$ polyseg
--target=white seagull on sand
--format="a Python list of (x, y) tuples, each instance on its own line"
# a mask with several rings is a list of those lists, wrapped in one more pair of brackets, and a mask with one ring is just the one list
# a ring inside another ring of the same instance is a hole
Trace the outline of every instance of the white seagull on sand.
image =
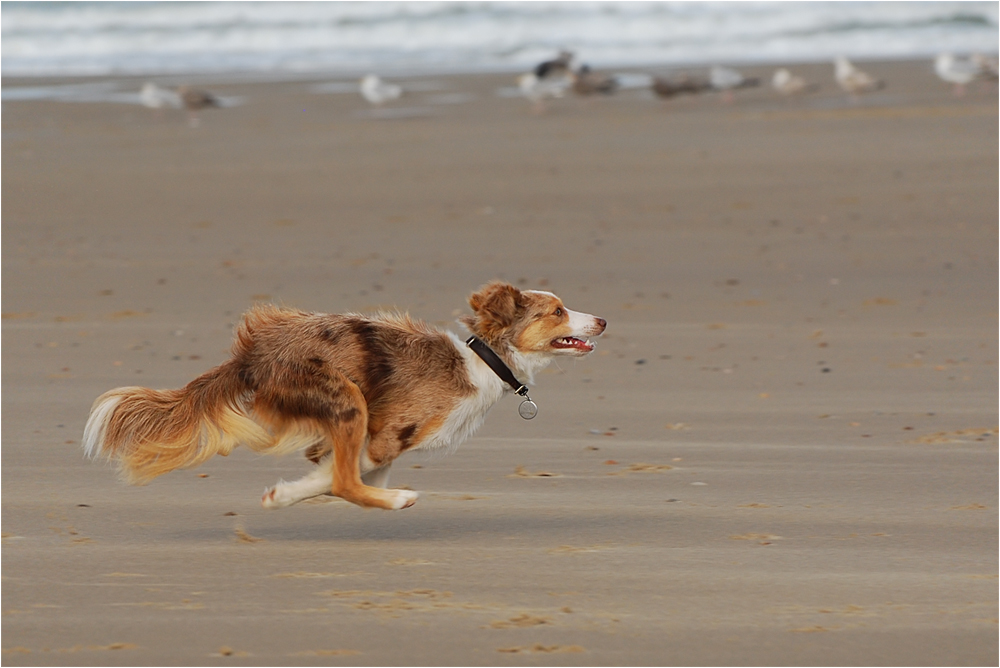
[(835, 59), (835, 78), (839, 86), (854, 97), (862, 93), (878, 90), (884, 87), (884, 82), (857, 68), (845, 57), (841, 56)]
[(569, 80), (561, 77), (552, 79), (540, 78), (533, 72), (521, 75), (518, 79), (518, 85), (522, 95), (533, 103), (533, 110), (537, 113), (545, 112), (545, 100), (563, 97), (570, 84)]
[(935, 58), (935, 71), (938, 77), (944, 81), (954, 85), (954, 95), (959, 96), (965, 95), (965, 86), (983, 75), (983, 66), (973, 58), (959, 58), (950, 53), (942, 53)]
[(771, 83), (773, 88), (780, 94), (787, 96), (814, 91), (818, 89), (818, 85), (807, 83), (803, 77), (797, 75), (793, 75), (788, 69), (782, 68), (774, 72)]
[(723, 92), (723, 101), (729, 103), (733, 101), (733, 95), (732, 91), (739, 88), (751, 87), (759, 85), (759, 79), (749, 79), (745, 77), (738, 71), (734, 69), (718, 66), (714, 66), (710, 69), (709, 76), (709, 82), (713, 89), (718, 90)]
[(160, 110), (166, 107), (178, 109), (182, 106), (181, 97), (175, 92), (168, 89), (162, 88), (151, 82), (146, 82), (143, 86), (140, 92), (140, 100), (143, 105), (154, 110)]
[(361, 79), (360, 84), (360, 93), (368, 102), (376, 106), (380, 106), (389, 101), (395, 100), (401, 97), (403, 92), (402, 88), (398, 85), (388, 83), (384, 81), (376, 75), (370, 74)]

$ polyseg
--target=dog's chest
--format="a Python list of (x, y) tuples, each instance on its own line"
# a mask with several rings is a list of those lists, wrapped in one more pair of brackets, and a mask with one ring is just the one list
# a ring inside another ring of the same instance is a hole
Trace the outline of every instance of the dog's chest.
[(475, 388), (475, 392), (459, 399), (444, 421), (440, 429), (418, 447), (422, 448), (457, 447), (480, 427), (491, 407), (504, 396), (504, 387), (499, 378), (460, 341), (452, 334), (453, 341), (465, 359), (470, 381)]

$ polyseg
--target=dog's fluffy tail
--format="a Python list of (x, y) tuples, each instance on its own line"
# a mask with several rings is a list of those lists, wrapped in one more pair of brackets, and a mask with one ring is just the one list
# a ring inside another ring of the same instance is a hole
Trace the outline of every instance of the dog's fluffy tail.
[(240, 377), (238, 362), (231, 360), (200, 376), (183, 388), (176, 390), (154, 390), (138, 387), (123, 387), (105, 393), (95, 401), (84, 431), (83, 448), (89, 457), (105, 456), (118, 462), (121, 475), (132, 484), (143, 484), (160, 475), (175, 469), (197, 466), (216, 454), (225, 456), (240, 443), (258, 451), (268, 449), (274, 442), (273, 436), (248, 416), (249, 391)]

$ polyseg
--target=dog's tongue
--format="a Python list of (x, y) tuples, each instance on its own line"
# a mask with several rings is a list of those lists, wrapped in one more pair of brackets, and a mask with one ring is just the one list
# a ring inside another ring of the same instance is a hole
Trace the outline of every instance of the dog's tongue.
[(576, 349), (590, 352), (594, 346), (589, 342), (576, 337), (564, 337), (554, 340), (551, 345), (555, 348), (568, 349)]

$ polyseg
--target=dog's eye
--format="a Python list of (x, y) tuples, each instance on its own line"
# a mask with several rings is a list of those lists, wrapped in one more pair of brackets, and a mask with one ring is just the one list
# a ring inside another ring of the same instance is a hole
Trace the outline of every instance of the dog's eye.
[(563, 310), (561, 307), (557, 307), (554, 313), (555, 316), (560, 317), (563, 315)]

